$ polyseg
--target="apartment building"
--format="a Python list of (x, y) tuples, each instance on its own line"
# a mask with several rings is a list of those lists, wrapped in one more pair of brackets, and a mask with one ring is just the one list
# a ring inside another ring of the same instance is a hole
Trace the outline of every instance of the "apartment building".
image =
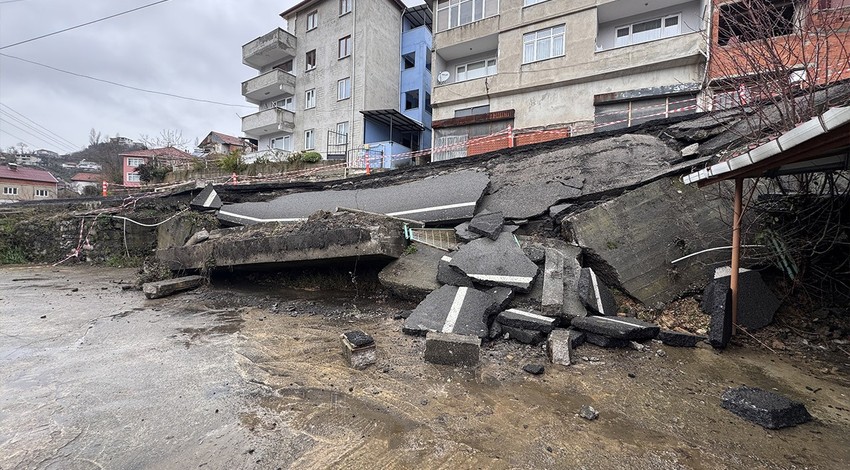
[(285, 151), (317, 150), (325, 159), (338, 160), (350, 158), (352, 152), (367, 149), (389, 156), (409, 152), (430, 144), (430, 104), (430, 73), (426, 74), (431, 43), (430, 10), (427, 6), (408, 8), (399, 0), (304, 0), (280, 14), (286, 27), (276, 29), (243, 46), (243, 63), (258, 71), (260, 75), (242, 83), (242, 93), (249, 102), (258, 105), (259, 111), (242, 118), (242, 131), (249, 137), (258, 141), (258, 152), (274, 149)]
[[(465, 155), (466, 150), (457, 151), (456, 144), (507, 129), (561, 129), (560, 136), (618, 129), (654, 119), (695, 112), (706, 68), (706, 31), (709, 21), (710, 3), (704, 0), (431, 0), (435, 16), (433, 64), (436, 80), (432, 96), (435, 160)], [(438, 150), (454, 144), (452, 151)]]

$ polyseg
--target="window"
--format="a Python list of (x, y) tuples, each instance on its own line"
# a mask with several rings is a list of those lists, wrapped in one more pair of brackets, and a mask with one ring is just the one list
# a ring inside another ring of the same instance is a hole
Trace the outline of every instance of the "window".
[(425, 58), (426, 58), (426, 62), (425, 67), (429, 72), (432, 70), (432, 66), (431, 49), (426, 49)]
[(272, 107), (280, 108), (295, 112), (294, 111), (294, 97), (288, 97), (275, 101), (271, 103)]
[(311, 150), (315, 148), (314, 132), (313, 128), (305, 131), (304, 136), (304, 150)]
[(681, 22), (680, 14), (672, 15), (639, 22), (617, 28), (615, 34), (615, 47), (620, 47), (678, 35), (681, 33)]
[(456, 76), (455, 81), (459, 82), (467, 80), (475, 79), (496, 74), (496, 59), (493, 58), (461, 65), (456, 68)]
[(781, 36), (790, 34), (794, 31), (795, 4), (802, 4), (806, 2), (797, 2), (790, 0), (753, 0), (748, 2), (729, 3), (720, 6), (718, 29), (718, 44), (722, 46), (732, 43), (750, 41), (767, 37)]
[(306, 52), (305, 61), (306, 66), (305, 70), (308, 71), (315, 69), (316, 65), (316, 49)]
[(409, 69), (415, 67), (415, 52), (413, 52), (406, 54), (402, 55), (403, 65), (403, 69)]
[(140, 182), (140, 173), (130, 172), (126, 174), (126, 178), (128, 182)]
[(529, 6), (547, 1), (548, 0), (524, 0), (523, 6)]
[(443, 31), (477, 21), (486, 18), (497, 15), (499, 11), (499, 0), (439, 0), (437, 6), (437, 32)]
[(127, 161), (127, 166), (132, 167), (137, 167), (145, 163), (145, 159), (141, 158), (128, 158)]
[(291, 74), (293, 71), (293, 62), (292, 60), (288, 60), (283, 63), (274, 67), (277, 69)]
[(339, 0), (339, 15), (342, 16), (346, 14), (351, 12), (352, 4), (352, 0)]
[(318, 25), (318, 16), (317, 11), (313, 11), (307, 15), (307, 25), (306, 30), (309, 31), (315, 29)]
[(45, 189), (36, 189), (35, 192), (35, 196), (38, 197), (48, 197), (49, 195), (49, 191)]
[(474, 107), (455, 110), (454, 115), (455, 118), (460, 117), (483, 114), (488, 114), (490, 111), (490, 105), (480, 106)]
[(430, 93), (426, 92), (425, 95), (425, 109), (428, 113), (432, 113), (432, 110), (431, 97)]
[(347, 143), (348, 137), (348, 128), (349, 122), (342, 122), (337, 124), (336, 129), (336, 143), (339, 145), (343, 145)]
[(413, 90), (405, 92), (405, 105), (404, 109), (406, 110), (417, 109), (419, 106), (419, 90)]
[(595, 105), (595, 130), (602, 131), (620, 129), (654, 120), (697, 113), (697, 103), (695, 95), (678, 96), (655, 98), (609, 104)]
[(4, 187), (3, 190), (3, 194), (6, 195), (17, 195), (18, 193), (18, 188), (16, 187)]
[(338, 58), (341, 59), (350, 56), (351, 52), (351, 35), (339, 39)]
[(316, 94), (315, 89), (305, 90), (305, 109), (315, 108), (316, 104)]
[(292, 142), (291, 135), (288, 135), (280, 137), (270, 139), (270, 146), (272, 149), (276, 149), (290, 151), (292, 150)]
[(564, 38), (565, 26), (561, 25), (554, 27), (545, 29), (525, 34), (523, 37), (523, 64), (544, 60), (564, 55)]
[(338, 100), (342, 100), (350, 98), (351, 94), (351, 85), (350, 76), (345, 78), (338, 81)]

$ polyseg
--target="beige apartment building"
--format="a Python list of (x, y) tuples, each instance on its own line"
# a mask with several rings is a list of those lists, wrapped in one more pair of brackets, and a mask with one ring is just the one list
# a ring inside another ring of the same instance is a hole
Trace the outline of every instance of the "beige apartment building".
[(695, 112), (706, 67), (706, 29), (709, 23), (709, 1), (701, 0), (432, 0), (434, 15), (434, 87), (432, 96), (435, 160), (464, 155), (456, 151), (444, 153), (439, 148), (495, 133), (503, 129), (560, 128), (570, 135), (617, 129), (654, 119)]

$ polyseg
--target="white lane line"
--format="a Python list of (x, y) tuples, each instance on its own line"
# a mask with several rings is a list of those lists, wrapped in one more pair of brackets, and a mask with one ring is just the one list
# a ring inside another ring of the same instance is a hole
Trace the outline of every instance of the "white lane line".
[(449, 312), (442, 330), (443, 333), (450, 333), (453, 331), (461, 309), (468, 289), (467, 287), (459, 287)]
[(524, 311), (516, 309), (508, 309), (507, 311), (523, 316), (534, 319), (551, 323), (555, 321), (555, 319), (551, 317), (547, 317)]
[(452, 261), (452, 257), (446, 256), (442, 256), (441, 260), (446, 262), (450, 262)]
[(471, 202), (461, 203), (439, 206), (436, 206), (418, 209), (417, 209), (388, 213), (384, 215), (391, 216), (398, 216), (419, 213), (451, 209), (474, 206), (477, 205), (475, 201)]
[(622, 324), (633, 327), (640, 327), (640, 326), (626, 321), (600, 316), (594, 316), (594, 318)]
[(603, 308), (602, 302), (600, 296), (600, 292), (597, 278), (594, 271), (591, 269), (589, 270), (591, 277), (591, 281), (594, 289), (595, 299), (596, 297), (597, 308), (599, 313), (606, 313)]
[(203, 207), (211, 207), (211, 205), (213, 201), (217, 195), (217, 193), (215, 190), (211, 190), (210, 194), (208, 196), (205, 201), (203, 205)]
[(484, 281), (498, 282), (502, 283), (511, 284), (517, 284), (522, 285), (526, 284), (531, 283), (533, 279), (532, 277), (510, 276), (499, 275), (477, 274), (468, 274), (468, 277)]
[(269, 219), (265, 219), (247, 216), (234, 213), (222, 210), (220, 210), (218, 215), (223, 215), (235, 218), (253, 221), (256, 222), (293, 222), (304, 221), (308, 218), (291, 218)]

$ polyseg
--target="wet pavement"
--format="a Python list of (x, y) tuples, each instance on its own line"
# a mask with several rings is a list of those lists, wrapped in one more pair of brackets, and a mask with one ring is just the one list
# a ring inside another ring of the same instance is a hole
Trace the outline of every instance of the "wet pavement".
[[(569, 368), (549, 365), (540, 377), (522, 372), (524, 364), (545, 362), (544, 349), (503, 341), (483, 346), (481, 366), (470, 370), (424, 363), (424, 338), (403, 335), (395, 314), (404, 306), (383, 298), (351, 299), (313, 291), (253, 290), (219, 284), (161, 300), (146, 300), (141, 292), (122, 288), (134, 280), (134, 270), (101, 268), (0, 267), (0, 469), (187, 468), (637, 468), (641, 469), (788, 468), (842, 468), (850, 459), (850, 389), (845, 363), (822, 369), (800, 358), (733, 347), (722, 354), (706, 349), (678, 349), (651, 342), (647, 351), (605, 350), (586, 344), (575, 350), (580, 361)], [(743, 384), (773, 390), (805, 403), (815, 420), (801, 426), (771, 432), (742, 420), (719, 406), (723, 390)], [(339, 333), (358, 328), (372, 335), (378, 344), (378, 363), (362, 372), (347, 368), (340, 351)], [(591, 405), (601, 413), (596, 421), (586, 421), (576, 415), (582, 405)]]

